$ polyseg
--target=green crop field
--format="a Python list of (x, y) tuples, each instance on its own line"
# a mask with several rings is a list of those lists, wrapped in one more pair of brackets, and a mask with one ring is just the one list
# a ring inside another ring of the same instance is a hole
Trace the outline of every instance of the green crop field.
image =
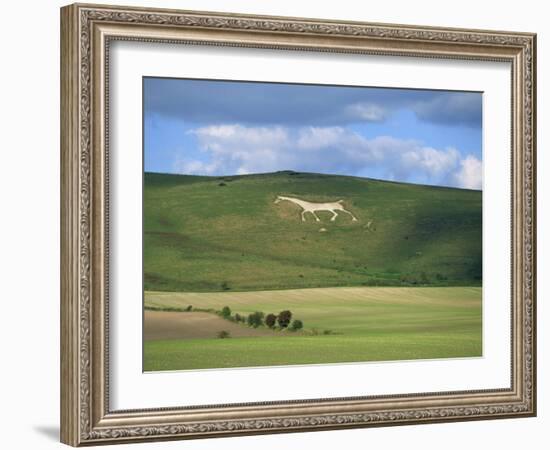
[[(276, 331), (262, 337), (235, 337), (228, 339), (209, 338), (152, 340), (144, 342), (144, 367), (145, 371), (301, 364), (464, 357), (481, 356), (482, 348), (481, 329), (481, 287), (352, 287), (249, 292), (187, 293), (145, 292), (145, 308), (176, 310), (190, 305), (196, 308), (220, 310), (229, 305), (233, 313), (246, 314), (256, 311), (277, 313), (285, 309), (292, 310), (294, 317), (304, 321), (304, 330), (300, 332)], [(212, 335), (227, 328), (219, 318), (212, 330)], [(192, 321), (195, 313), (173, 312), (185, 321), (187, 316)], [(228, 325), (246, 327), (227, 322)], [(330, 334), (325, 335), (325, 330), (330, 330)]]
[[(482, 196), (480, 191), (408, 184), (353, 177), (283, 171), (269, 174), (217, 177), (153, 174), (144, 174), (144, 283), (146, 308), (162, 310), (163, 315), (150, 313), (148, 335), (156, 338), (144, 341), (144, 370), (164, 370), (460, 357), (481, 356)], [(304, 329), (297, 332), (268, 330), (265, 326), (253, 333), (237, 329), (246, 325), (233, 323), (205, 310), (218, 311), (225, 306), (244, 316), (256, 311), (275, 314), (287, 308), (304, 323)], [(320, 223), (309, 213), (303, 223), (300, 207), (285, 201), (274, 203), (278, 195), (295, 197), (312, 202), (341, 202), (358, 220), (342, 213), (332, 222), (330, 212), (319, 212)], [(225, 328), (235, 334), (226, 339), (215, 338)], [(180, 340), (178, 326), (187, 327)], [(191, 305), (193, 312), (177, 312)]]
[[(286, 172), (270, 174), (223, 177), (168, 175), (146, 173), (144, 179), (144, 289), (153, 291), (197, 292), (237, 291), (343, 286), (481, 286), (481, 192), (477, 191), (388, 182), (354, 177)], [(327, 202), (340, 200), (359, 220), (353, 223), (348, 215), (342, 214), (332, 223), (330, 213), (320, 212), (321, 223), (308, 214), (306, 223), (300, 220), (300, 208), (288, 202), (274, 203), (277, 195), (295, 196), (308, 201)]]

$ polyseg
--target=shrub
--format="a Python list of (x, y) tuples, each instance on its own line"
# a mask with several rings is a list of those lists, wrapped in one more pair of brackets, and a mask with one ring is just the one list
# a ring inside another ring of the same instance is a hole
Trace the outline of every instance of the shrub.
[(221, 339), (230, 338), (230, 332), (225, 330), (224, 330), (217, 332), (217, 337)]
[(405, 274), (400, 277), (400, 281), (404, 284), (414, 285), (418, 284), (418, 281), (415, 276), (409, 274)]
[(248, 316), (247, 321), (248, 325), (253, 327), (256, 328), (262, 325), (263, 323), (264, 313), (262, 312), (257, 312), (259, 311), (252, 313)]
[(231, 289), (228, 284), (228, 283), (224, 281), (224, 282), (221, 283), (221, 289), (224, 290), (229, 290)]
[(326, 330), (323, 330), (323, 335), (329, 335), (333, 334), (333, 330), (328, 329), (324, 329)]
[(425, 272), (421, 272), (420, 277), (420, 283), (423, 284), (430, 284), (430, 280), (426, 273)]
[(234, 317), (235, 321), (238, 322), (244, 321), (244, 317), (242, 316), (238, 313), (236, 313)]
[(270, 313), (265, 318), (265, 323), (269, 328), (273, 328), (275, 326), (277, 319), (277, 318), (274, 314)]
[(292, 313), (288, 310), (285, 310), (280, 312), (277, 318), (278, 325), (282, 328), (287, 328), (290, 323), (292, 317)]
[(185, 310), (187, 312), (193, 311), (192, 310), (192, 305), (188, 305)]
[(368, 279), (361, 284), (364, 286), (376, 286), (380, 285), (380, 280), (379, 280), (375, 278), (370, 278)]
[(301, 320), (297, 319), (295, 319), (292, 323), (290, 327), (291, 330), (293, 331), (297, 331), (303, 328), (303, 323)]
[(231, 310), (228, 306), (224, 306), (221, 311), (221, 313), (222, 317), (227, 318), (231, 316)]

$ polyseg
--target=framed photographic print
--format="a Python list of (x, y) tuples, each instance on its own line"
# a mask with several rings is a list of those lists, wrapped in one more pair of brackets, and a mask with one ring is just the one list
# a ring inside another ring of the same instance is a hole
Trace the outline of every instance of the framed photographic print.
[(62, 317), (61, 344), (62, 358), (61, 441), (74, 446), (99, 444), (529, 416), (536, 414), (535, 267), (535, 130), (536, 35), (528, 33), (457, 29), (76, 4), (61, 9)]

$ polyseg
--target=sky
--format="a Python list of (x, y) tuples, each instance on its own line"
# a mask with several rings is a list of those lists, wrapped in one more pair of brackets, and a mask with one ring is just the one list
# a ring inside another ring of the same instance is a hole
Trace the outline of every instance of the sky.
[(143, 79), (144, 167), (147, 172), (214, 176), (272, 172), (284, 170), (357, 176), (404, 182), (474, 189), (482, 189), (482, 94), (474, 92), (446, 91), (254, 82), (153, 78), (147, 77)]

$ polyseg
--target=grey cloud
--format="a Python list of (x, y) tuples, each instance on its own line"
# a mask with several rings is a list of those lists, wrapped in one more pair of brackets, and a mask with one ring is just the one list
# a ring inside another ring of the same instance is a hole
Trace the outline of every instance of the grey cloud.
[(452, 125), (460, 124), (468, 126), (480, 127), (482, 118), (482, 100), (481, 95), (472, 93), (457, 93), (453, 95), (439, 95), (427, 100), (418, 102), (412, 107), (419, 119), (437, 124)]
[(481, 95), (474, 93), (450, 92), (420, 90), (308, 85), (272, 83), (144, 78), (144, 104), (146, 113), (170, 116), (195, 124), (241, 123), (250, 125), (325, 126), (340, 126), (355, 123), (384, 121), (399, 109), (411, 108), (419, 119), (430, 122), (459, 125), (480, 126), (481, 108)]

